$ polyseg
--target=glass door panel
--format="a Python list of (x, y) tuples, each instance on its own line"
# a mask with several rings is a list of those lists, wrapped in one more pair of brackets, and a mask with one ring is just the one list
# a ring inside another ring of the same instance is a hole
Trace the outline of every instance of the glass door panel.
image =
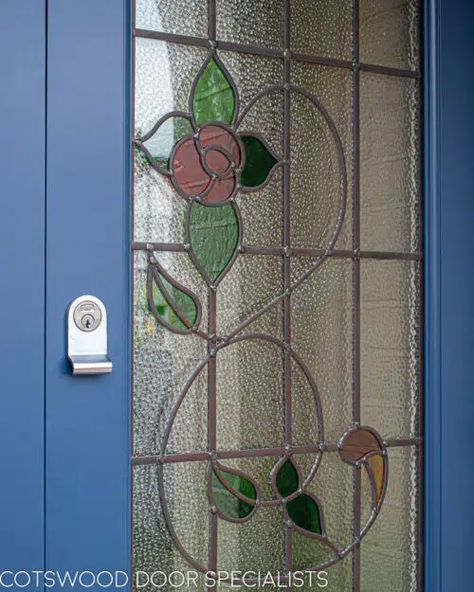
[(422, 570), (420, 530), (421, 510), (421, 238), (419, 7), (415, 0), (291, 0), (173, 0), (136, 0), (134, 39), (134, 171), (133, 549), (134, 569), (144, 574), (181, 572), (204, 591), (216, 572), (238, 571), (248, 585), (270, 583), (301, 589), (294, 572), (324, 572), (300, 575), (307, 590), (328, 579), (328, 590), (376, 592), (420, 591)]

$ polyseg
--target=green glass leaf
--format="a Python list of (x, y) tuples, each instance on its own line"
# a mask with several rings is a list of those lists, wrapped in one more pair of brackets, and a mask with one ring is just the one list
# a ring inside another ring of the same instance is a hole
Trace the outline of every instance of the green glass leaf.
[(189, 332), (191, 328), (197, 324), (200, 316), (199, 298), (190, 291), (176, 283), (175, 285), (171, 278), (165, 276), (162, 271), (158, 266), (150, 264), (148, 272), (149, 274), (148, 304), (155, 317), (163, 325), (171, 331), (175, 330), (178, 332)]
[(253, 135), (248, 135), (242, 134), (241, 137), (245, 150), (245, 165), (241, 175), (241, 186), (251, 188), (258, 187), (267, 180), (268, 176), (278, 161), (277, 160), (262, 141), (257, 137)]
[(212, 486), (212, 495), (214, 504), (223, 516), (233, 519), (240, 519), (245, 518), (250, 515), (255, 506), (244, 499), (256, 501), (257, 497), (256, 489), (253, 483), (242, 475), (234, 472), (227, 468), (220, 468), (217, 473), (214, 469), (211, 474)]
[(278, 467), (275, 481), (276, 487), (280, 495), (285, 498), (297, 491), (299, 486), (299, 478), (297, 470), (294, 464), (288, 458)]
[(214, 121), (218, 121), (230, 124), (234, 121), (236, 106), (236, 99), (234, 91), (226, 73), (217, 61), (212, 57), (200, 74), (194, 89), (192, 97), (192, 111), (196, 122), (199, 126)]
[(184, 117), (176, 116), (167, 118), (149, 138), (142, 143), (143, 151), (148, 161), (156, 167), (167, 169), (169, 168), (169, 159), (173, 148), (178, 141), (188, 135), (193, 134), (193, 129), (189, 120)]
[(239, 222), (234, 206), (230, 204), (214, 207), (207, 206), (194, 202), (191, 207), (191, 212), (189, 222), (190, 240), (193, 251), (198, 261), (208, 276), (211, 282), (215, 282), (225, 271), (236, 252), (239, 240)]
[(289, 516), (296, 525), (303, 529), (313, 533), (322, 534), (321, 518), (319, 506), (313, 498), (306, 494), (302, 494), (297, 497), (286, 504), (286, 508)]

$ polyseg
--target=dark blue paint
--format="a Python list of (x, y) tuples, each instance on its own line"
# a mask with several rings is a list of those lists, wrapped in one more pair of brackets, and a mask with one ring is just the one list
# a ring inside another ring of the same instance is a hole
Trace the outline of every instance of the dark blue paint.
[(45, 6), (44, 0), (16, 0), (12, 2), (0, 2), (0, 128), (1, 132), (0, 153), (0, 258), (1, 282), (0, 331), (0, 570), (41, 569), (43, 565), (43, 536), (44, 514), (43, 480), (44, 458), (43, 452), (44, 402), (44, 227), (45, 205), (45, 131), (44, 115), (45, 103)]
[(430, 0), (427, 4), (429, 23), (427, 83), (426, 188), (427, 243), (426, 336), (427, 369), (426, 374), (426, 590), (430, 592), (447, 592), (472, 589), (474, 579), (474, 566), (472, 555), (474, 469), (472, 465), (472, 455), (474, 428), (474, 393), (472, 375), (474, 363), (474, 283), (473, 264), (474, 242), (474, 198), (473, 181), (474, 159), (474, 82), (472, 74), (474, 59), (474, 3), (470, 0)]
[[(129, 517), (130, 497), (129, 443), (130, 369), (129, 238), (130, 209), (129, 172), (129, 25), (128, 2), (123, 0), (48, 0), (47, 198), (48, 202), (47, 232), (46, 465), (46, 567), (56, 570), (128, 570), (130, 541)], [(66, 310), (72, 300), (82, 293), (91, 293), (103, 300), (108, 312), (109, 354), (114, 366), (112, 375), (94, 377), (72, 377), (66, 359)]]

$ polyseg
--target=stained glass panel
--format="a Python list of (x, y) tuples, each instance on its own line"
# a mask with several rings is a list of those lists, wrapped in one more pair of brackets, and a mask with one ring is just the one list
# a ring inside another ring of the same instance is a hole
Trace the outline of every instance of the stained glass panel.
[[(396, 536), (403, 546), (395, 560), (403, 590), (420, 592), (419, 529), (420, 504), (419, 465), (421, 388), (420, 193), (418, 15), (415, 1), (373, 3), (369, 0), (268, 0), (213, 0), (171, 3), (166, 0), (136, 0), (135, 68), (134, 343), (134, 569), (197, 570), (200, 590), (205, 572), (216, 570), (282, 572), (286, 588), (294, 569), (323, 570), (330, 590), (393, 592), (393, 567), (386, 564)], [(302, 589), (315, 588), (306, 580)]]

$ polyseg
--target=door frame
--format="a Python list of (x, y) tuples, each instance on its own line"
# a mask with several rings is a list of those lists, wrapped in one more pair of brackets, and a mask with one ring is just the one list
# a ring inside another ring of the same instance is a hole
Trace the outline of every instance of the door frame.
[(474, 100), (474, 78), (469, 75), (474, 57), (474, 39), (471, 31), (474, 20), (474, 4), (468, 0), (425, 0), (425, 64), (424, 75), (425, 97), (425, 343), (425, 401), (424, 408), (425, 510), (424, 514), (425, 590), (432, 592), (447, 592), (472, 586), (473, 573), (470, 544), (474, 515), (472, 508), (472, 495), (474, 479), (470, 436), (474, 422), (474, 404), (470, 371), (474, 357), (474, 327), (472, 305), (474, 301), (474, 278), (470, 272), (474, 247), (474, 203), (471, 190), (473, 173), (474, 151), (472, 137), (474, 122), (472, 107)]
[[(0, 178), (1, 211), (4, 222), (0, 236), (0, 253), (5, 281), (1, 313), (0, 356), (3, 367), (0, 377), (0, 464), (4, 478), (0, 490), (0, 569), (62, 569), (65, 536), (72, 534), (67, 552), (88, 548), (91, 552), (109, 536), (117, 537), (109, 551), (109, 568), (126, 569), (130, 563), (130, 348), (122, 345), (130, 336), (130, 201), (131, 10), (129, 0), (18, 0), (0, 5), (0, 20), (6, 28), (0, 39), (0, 68), (5, 83), (0, 98), (3, 134), (8, 140), (0, 144), (1, 162), (7, 164)], [(424, 131), (425, 252), (424, 555), (426, 591), (446, 592), (467, 587), (472, 580), (470, 545), (474, 523), (471, 496), (474, 487), (469, 438), (474, 422), (474, 408), (470, 370), (474, 357), (473, 324), (474, 278), (469, 273), (474, 249), (472, 184), (474, 80), (466, 77), (474, 55), (474, 39), (470, 31), (474, 18), (474, 4), (469, 0), (424, 0), (425, 88)], [(127, 295), (109, 311), (109, 329), (113, 342), (114, 379), (86, 379), (76, 383), (74, 396), (76, 407), (60, 393), (69, 376), (64, 360), (65, 338), (63, 328), (65, 309), (78, 290), (102, 294), (107, 306), (118, 286)], [(106, 197), (106, 208), (99, 208), (97, 223), (107, 228), (106, 254), (90, 268), (86, 259), (95, 260), (97, 243), (80, 253), (74, 247), (74, 224), (71, 228), (68, 260), (60, 255), (65, 246), (57, 243), (51, 226), (78, 217), (86, 204), (93, 205), (98, 194)], [(102, 479), (106, 461), (122, 474), (120, 493), (105, 490), (93, 513), (99, 525), (94, 531), (57, 516), (56, 504), (67, 513), (67, 503), (85, 503), (72, 495), (74, 486), (91, 478)], [(106, 451), (96, 452), (101, 440), (100, 431), (88, 427), (88, 441), (80, 442), (77, 434), (95, 418), (113, 420), (113, 436)], [(70, 123), (84, 115), (91, 124), (87, 142), (69, 143), (79, 128)], [(94, 89), (98, 96), (107, 96), (107, 110), (97, 101), (77, 102), (77, 88)], [(87, 186), (71, 187), (74, 167), (93, 172)], [(74, 278), (70, 294), (50, 287), (54, 277)], [(66, 433), (57, 421), (62, 413), (72, 414), (73, 420)], [(65, 445), (61, 454), (48, 452), (55, 441)], [(105, 137), (99, 126), (110, 123), (113, 135)], [(27, 143), (30, 162), (25, 175), (25, 151), (20, 148)], [(58, 148), (51, 140), (52, 134), (64, 144)], [(69, 63), (60, 65), (66, 47)], [(93, 31), (86, 30), (94, 14)], [(54, 389), (53, 397), (44, 396), (48, 389)], [(53, 415), (45, 424), (46, 410)]]

